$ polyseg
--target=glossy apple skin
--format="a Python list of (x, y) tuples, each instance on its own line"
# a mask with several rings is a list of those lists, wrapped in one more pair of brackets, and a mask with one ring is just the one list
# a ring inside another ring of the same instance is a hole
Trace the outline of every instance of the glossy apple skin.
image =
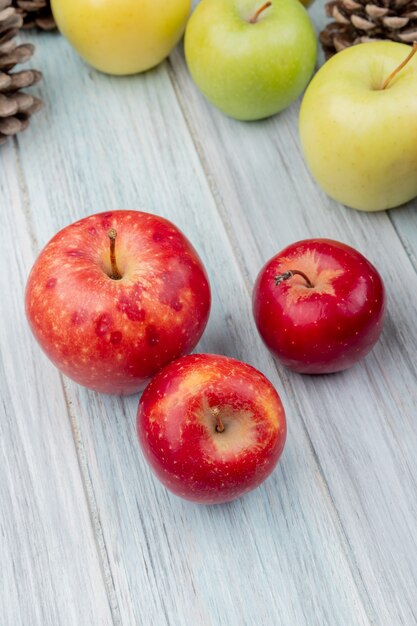
[[(309, 239), (292, 244), (268, 261), (259, 274), (253, 290), (253, 313), (258, 330), (266, 345), (277, 359), (289, 368), (300, 373), (317, 374), (331, 373), (347, 369), (365, 356), (374, 346), (382, 332), (385, 307), (385, 293), (382, 279), (373, 265), (356, 250), (342, 243), (326, 239)], [(291, 269), (302, 271), (308, 276), (314, 287), (308, 288), (304, 279), (297, 275), (276, 285), (275, 277)]]
[[(26, 313), (32, 332), (46, 354), (62, 372), (80, 384), (99, 392), (119, 394), (131, 394), (144, 388), (151, 377), (162, 367), (177, 357), (192, 351), (204, 331), (210, 311), (210, 287), (204, 268), (196, 252), (182, 233), (171, 223), (161, 217), (137, 211), (115, 211), (90, 216), (68, 226), (55, 235), (42, 251), (33, 266), (26, 287)], [(108, 233), (111, 228), (117, 229), (116, 257), (122, 280), (111, 279), (110, 253)]]
[(385, 90), (379, 88), (391, 73), (409, 54), (410, 46), (388, 41), (355, 45), (336, 54), (317, 72), (307, 89), (302, 102), (299, 123), (301, 144), (308, 167), (318, 183), (330, 197), (349, 207), (364, 211), (376, 211), (396, 207), (417, 196), (417, 73), (417, 57), (412, 58)]
[[(256, 487), (268, 477), (275, 467), (284, 447), (286, 435), (286, 420), (281, 400), (271, 383), (258, 371), (249, 365), (227, 357), (205, 354), (184, 357), (170, 364), (155, 376), (141, 397), (137, 415), (137, 429), (140, 446), (154, 473), (167, 488), (180, 497), (200, 503), (212, 504), (230, 501), (239, 497)], [(216, 432), (217, 422), (212, 408), (218, 409), (225, 428), (223, 432)]]
[(52, 11), (60, 31), (86, 62), (102, 72), (118, 75), (126, 75), (145, 71), (155, 66), (168, 56), (183, 34), (191, 8), (191, 0), (97, 0), (51, 0)]
[(263, 3), (250, 0), (202, 0), (195, 9), (187, 25), (185, 37), (185, 54), (189, 70), (196, 84), (209, 101), (229, 116), (241, 120), (256, 120), (276, 114), (291, 104), (305, 88), (314, 70), (317, 53), (317, 45), (313, 27), (307, 12), (300, 2), (293, 0), (277, 0), (260, 15), (256, 23), (250, 23), (250, 19)]

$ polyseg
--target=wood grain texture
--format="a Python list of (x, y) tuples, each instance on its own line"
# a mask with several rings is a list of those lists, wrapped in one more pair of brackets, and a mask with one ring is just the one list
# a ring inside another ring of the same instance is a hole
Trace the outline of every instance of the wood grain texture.
[(6, 626), (112, 624), (111, 615), (72, 434), (59, 375), (39, 353), (28, 330), (24, 314), (23, 293), (27, 275), (34, 258), (26, 211), (27, 207), (13, 144), (2, 147), (0, 155), (0, 197), (2, 220), (1, 235), (0, 312), (0, 382), (1, 394), (0, 417), (0, 536), (1, 571), (0, 578), (0, 622)]
[[(376, 616), (327, 489), (327, 485), (304, 425), (299, 404), (283, 375), (281, 380), (253, 327), (247, 288), (178, 102), (166, 65), (145, 75), (127, 79), (111, 79), (85, 68), (63, 41), (41, 37), (38, 59), (45, 73), (45, 84), (39, 89), (50, 105), (31, 130), (18, 141), (31, 210), (30, 223), (39, 242), (45, 242), (58, 228), (91, 212), (119, 208), (143, 208), (169, 217), (183, 229), (201, 253), (213, 282), (213, 307), (210, 324), (199, 349), (228, 354), (249, 361), (271, 378), (280, 390), (287, 387), (284, 399), (288, 412), (289, 439), (281, 465), (263, 487), (238, 502), (219, 507), (197, 507), (171, 496), (151, 475), (140, 454), (135, 435), (134, 423), (138, 397), (123, 399), (95, 395), (66, 380), (65, 388), (85, 458), (84, 472), (88, 474), (100, 521), (115, 593), (114, 612), (123, 624), (223, 625), (294, 624), (304, 625), (367, 624)], [(54, 78), (64, 66), (67, 80), (58, 82)], [(74, 95), (82, 93), (82, 107)]]

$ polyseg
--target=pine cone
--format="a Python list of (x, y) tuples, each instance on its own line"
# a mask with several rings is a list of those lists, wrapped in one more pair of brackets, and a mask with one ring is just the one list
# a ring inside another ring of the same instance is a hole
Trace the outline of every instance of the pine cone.
[(410, 44), (417, 40), (417, 0), (332, 0), (326, 4), (325, 10), (327, 15), (335, 20), (327, 25), (320, 35), (320, 40), (327, 58), (347, 47), (361, 43), (384, 39)]
[(0, 144), (5, 142), (9, 136), (12, 136), (23, 130), (28, 126), (30, 116), (42, 106), (42, 101), (31, 95), (20, 92), (20, 89), (31, 86), (41, 79), (41, 73), (35, 70), (28, 70), (17, 72), (11, 72), (15, 65), (25, 62), (30, 59), (34, 51), (34, 46), (30, 44), (17, 45), (15, 37), (22, 26), (23, 18), (11, 4), (11, 0), (0, 0)]
[(50, 0), (12, 0), (13, 7), (16, 7), (23, 17), (23, 29), (39, 28), (39, 29), (47, 31), (55, 29), (56, 25), (51, 10)]

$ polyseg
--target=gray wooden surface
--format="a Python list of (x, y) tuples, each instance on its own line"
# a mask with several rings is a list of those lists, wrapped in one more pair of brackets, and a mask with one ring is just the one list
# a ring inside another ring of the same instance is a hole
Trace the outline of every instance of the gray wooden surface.
[[(0, 415), (0, 624), (7, 626), (89, 626), (116, 625), (165, 626), (387, 625), (417, 625), (417, 369), (417, 201), (387, 214), (360, 214), (332, 202), (314, 184), (301, 157), (297, 131), (298, 102), (274, 119), (248, 125), (230, 120), (208, 105), (188, 76), (180, 47), (157, 70), (132, 78), (109, 78), (86, 67), (58, 35), (33, 35), (38, 47), (32, 65), (42, 69), (45, 81), (35, 90), (47, 103), (24, 134), (0, 150), (1, 256)], [(240, 500), (225, 506), (201, 507), (174, 498), (152, 477), (137, 448), (134, 423), (138, 397), (123, 399), (91, 393), (60, 376), (33, 341), (24, 318), (23, 293), (28, 272), (38, 251), (58, 229), (87, 214), (118, 208), (142, 209), (164, 215), (180, 226), (198, 248), (211, 277), (214, 308), (199, 350), (227, 354), (250, 362), (273, 380), (286, 406), (289, 430), (287, 445), (279, 467), (262, 487)], [(344, 374), (311, 378), (289, 373), (274, 362), (259, 340), (251, 317), (250, 290), (261, 264), (288, 243), (309, 236), (328, 236), (347, 242), (364, 252), (380, 269), (388, 290), (388, 315), (382, 339), (365, 361)], [(310, 10), (317, 24), (323, 23), (322, 1)]]

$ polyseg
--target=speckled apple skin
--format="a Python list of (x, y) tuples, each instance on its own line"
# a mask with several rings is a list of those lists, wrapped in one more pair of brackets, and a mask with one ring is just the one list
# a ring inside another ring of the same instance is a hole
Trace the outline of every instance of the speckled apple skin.
[(118, 75), (129, 75), (145, 71), (155, 66), (168, 56), (183, 34), (191, 6), (191, 0), (51, 0), (51, 8), (60, 33), (68, 40), (86, 62), (102, 72)]
[[(172, 363), (158, 373), (145, 390), (140, 401), (137, 416), (137, 429), (140, 445), (154, 473), (167, 488), (180, 497), (200, 503), (213, 504), (234, 500), (260, 485), (274, 469), (283, 450), (286, 437), (286, 417), (280, 398), (272, 385), (265, 376), (251, 366), (231, 358), (216, 355), (200, 354), (183, 357)], [(217, 433), (217, 424), (213, 409), (218, 409), (225, 429)]]
[[(359, 252), (343, 243), (326, 239), (312, 239), (297, 242), (289, 246), (268, 261), (259, 274), (253, 290), (253, 311), (256, 324), (262, 338), (275, 357), (289, 368), (301, 373), (318, 374), (337, 372), (348, 368), (364, 357), (373, 347), (382, 333), (385, 308), (385, 292), (382, 279), (375, 267)], [(275, 277), (291, 269), (305, 272), (315, 288), (308, 288), (304, 279), (296, 274), (289, 280), (276, 284)]]
[(319, 69), (308, 86), (301, 105), (299, 121), (300, 140), (306, 162), (314, 178), (329, 196), (341, 203), (361, 211), (378, 211), (396, 207), (417, 197), (417, 56), (413, 57), (383, 91), (381, 87), (386, 78), (405, 60), (410, 51), (410, 46), (402, 43), (376, 40), (347, 48), (336, 54)]
[[(32, 332), (46, 354), (63, 373), (82, 385), (100, 392), (119, 394), (130, 394), (142, 390), (153, 375), (163, 366), (194, 348), (201, 336), (208, 320), (210, 308), (210, 290), (208, 278), (198, 255), (183, 234), (171, 223), (160, 217), (137, 211), (115, 211), (90, 216), (63, 229), (45, 246), (33, 266), (26, 288), (26, 313)], [(111, 228), (117, 229), (116, 256), (122, 280), (110, 279), (110, 251), (108, 233)]]
[(259, 17), (256, 23), (250, 23), (250, 19), (263, 4), (262, 0), (204, 0), (198, 3), (187, 24), (184, 42), (184, 48), (188, 68), (196, 84), (209, 101), (226, 114), (239, 120), (256, 120), (271, 116), (288, 107), (304, 90), (313, 74), (317, 55), (317, 42), (312, 23), (302, 4), (293, 0), (275, 0)]

